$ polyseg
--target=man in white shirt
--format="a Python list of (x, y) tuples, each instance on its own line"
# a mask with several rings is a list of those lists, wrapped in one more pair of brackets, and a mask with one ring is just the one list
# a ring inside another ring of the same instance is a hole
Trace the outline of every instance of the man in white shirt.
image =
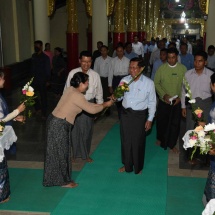
[(188, 47), (187, 52), (187, 53), (192, 54), (193, 54), (192, 51), (192, 46), (189, 41), (185, 36), (183, 39), (183, 42), (187, 44)]
[[(109, 90), (111, 94), (113, 93), (115, 89), (119, 84), (122, 78), (128, 75), (129, 70), (129, 66), (130, 60), (124, 56), (124, 47), (122, 46), (118, 46), (116, 49), (116, 51), (117, 57), (113, 58), (109, 72), (108, 81)], [(117, 102), (116, 104), (118, 109), (118, 115), (120, 119), (121, 107), (121, 102)]]
[[(101, 56), (97, 58), (96, 58), (94, 66), (94, 71), (98, 73), (100, 75), (102, 87), (103, 89), (103, 97), (104, 101), (107, 101), (107, 99), (110, 95), (108, 85), (108, 76), (111, 64), (112, 59), (109, 55), (108, 57), (108, 47), (104, 45), (101, 48)], [(108, 114), (109, 114), (109, 112), (105, 112)]]
[[(93, 130), (94, 118), (93, 116), (85, 112), (83, 112), (78, 116), (76, 117), (75, 124), (72, 131), (71, 136), (72, 141), (73, 157), (74, 160), (79, 157), (80, 157), (87, 160), (87, 162), (91, 162), (93, 161), (89, 156), (91, 146), (92, 134)], [(81, 51), (79, 59), (80, 67), (75, 69), (71, 70), (69, 74), (66, 82), (65, 89), (69, 87), (70, 87), (70, 81), (74, 74), (81, 71), (89, 75), (89, 87), (84, 96), (85, 96), (86, 100), (93, 102), (96, 100), (96, 103), (101, 104), (103, 103), (103, 92), (100, 77), (98, 73), (91, 69), (90, 69), (92, 61), (92, 55), (90, 52), (86, 51)]]
[(144, 56), (144, 48), (142, 43), (137, 40), (139, 39), (137, 35), (135, 35), (134, 38), (134, 42), (132, 44), (132, 48), (134, 53), (135, 53), (141, 58), (145, 57)]
[(208, 48), (208, 56), (207, 63), (207, 67), (213, 71), (214, 73), (215, 71), (215, 54), (214, 56), (215, 51), (215, 47), (212, 45), (211, 44)]

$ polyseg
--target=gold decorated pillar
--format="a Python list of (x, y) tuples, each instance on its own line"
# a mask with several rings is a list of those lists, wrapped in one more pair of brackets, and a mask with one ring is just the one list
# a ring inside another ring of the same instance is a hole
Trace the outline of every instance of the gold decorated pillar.
[(67, 11), (68, 15), (67, 34), (67, 51), (68, 67), (69, 71), (74, 68), (78, 67), (79, 63), (78, 62), (78, 28), (77, 9), (77, 1), (75, 0), (67, 0)]
[(153, 7), (153, 20), (152, 31), (152, 35), (153, 37), (157, 37), (158, 35), (158, 24), (160, 13), (160, 0), (154, 0)]
[(152, 34), (154, 20), (153, 17), (154, 12), (153, 14), (153, 6), (154, 0), (148, 0), (147, 16), (146, 23), (147, 39), (147, 40), (151, 40), (151, 37), (153, 36)]
[(133, 40), (134, 36), (138, 34), (137, 16), (137, 0), (129, 0), (128, 3), (128, 19), (127, 36), (127, 41), (132, 42), (133, 42)]
[(208, 3), (209, 6), (208, 10), (208, 14), (206, 9), (206, 15), (208, 15), (207, 24), (206, 30), (206, 34), (205, 39), (206, 37), (205, 45), (206, 51), (209, 45), (215, 45), (215, 30), (214, 25), (215, 15), (214, 11), (215, 7), (215, 2), (214, 0), (210, 0)]
[(139, 40), (142, 41), (147, 38), (146, 27), (147, 11), (147, 2), (149, 1), (145, 0), (139, 0), (138, 3), (138, 30)]
[(124, 16), (125, 0), (118, 0), (115, 2), (115, 6), (114, 23), (114, 27), (113, 38), (113, 42), (114, 48), (116, 47), (118, 42), (125, 42), (125, 38), (124, 21)]
[(40, 40), (44, 43), (50, 42), (50, 18), (49, 18), (47, 13), (48, 11), (48, 2), (43, 0), (33, 0), (33, 6), (34, 24), (34, 28), (35, 40)]

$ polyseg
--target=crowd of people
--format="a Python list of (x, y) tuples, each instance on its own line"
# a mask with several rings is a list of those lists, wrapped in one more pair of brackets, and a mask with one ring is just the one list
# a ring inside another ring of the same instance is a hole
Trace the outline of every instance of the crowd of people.
[[(212, 44), (208, 48), (208, 54), (204, 50), (200, 39), (194, 48), (185, 36), (180, 41), (174, 38), (169, 42), (165, 39), (153, 38), (149, 42), (145, 40), (141, 42), (136, 34), (133, 42), (118, 43), (113, 51), (111, 42), (105, 46), (102, 41), (98, 41), (97, 50), (92, 53), (88, 51), (81, 51), (79, 58), (80, 67), (71, 70), (66, 78), (66, 64), (62, 54), (62, 48), (56, 47), (53, 55), (50, 49), (50, 43), (45, 44), (45, 50), (43, 50), (43, 42), (38, 40), (34, 42), (35, 52), (32, 56), (32, 74), (34, 78), (33, 86), (40, 96), (36, 99), (35, 110), (40, 113), (43, 120), (47, 120), (47, 146), (44, 165), (44, 173), (43, 186), (59, 186), (73, 188), (79, 185), (71, 179), (71, 156), (74, 163), (78, 157), (93, 163), (90, 153), (95, 114), (100, 112), (105, 108), (110, 107), (116, 103), (120, 125), (121, 147), (121, 159), (123, 166), (119, 168), (118, 172), (133, 172), (140, 175), (144, 167), (145, 146), (146, 134), (151, 128), (155, 117), (156, 123), (157, 136), (156, 144), (165, 150), (169, 148), (173, 152), (177, 154), (179, 150), (176, 146), (179, 136), (181, 117), (186, 118), (186, 130), (194, 129), (196, 123), (193, 119), (190, 105), (186, 103), (185, 96), (187, 92), (183, 82), (184, 76), (189, 83), (193, 96), (196, 100), (199, 107), (204, 111), (205, 123), (210, 122), (209, 117), (214, 120), (214, 105), (212, 98), (214, 87), (215, 57), (214, 53), (215, 48)], [(215, 181), (214, 158), (215, 151), (212, 149), (210, 153), (212, 157), (209, 176), (205, 191), (207, 201), (215, 197), (215, 191), (214, 187)], [(47, 109), (47, 87), (51, 81), (53, 91), (59, 99), (56, 108), (48, 116)], [(129, 90), (120, 98), (114, 98), (114, 91), (121, 83), (128, 83), (133, 81), (129, 86)], [(6, 116), (5, 101), (0, 96), (0, 114), (1, 121)], [(0, 169), (2, 172), (7, 170), (5, 159)], [(8, 199), (9, 194), (0, 197), (2, 202)], [(17, 114), (24, 110), (24, 103), (22, 109), (18, 108)], [(0, 74), (0, 83), (4, 76)], [(110, 110), (105, 116), (111, 115)], [(189, 152), (187, 158), (189, 161)]]

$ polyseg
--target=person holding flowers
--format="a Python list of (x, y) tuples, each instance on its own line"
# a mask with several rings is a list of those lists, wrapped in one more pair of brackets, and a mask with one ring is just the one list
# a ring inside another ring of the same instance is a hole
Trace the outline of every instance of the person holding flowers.
[[(208, 122), (209, 113), (211, 108), (212, 102), (212, 94), (210, 86), (211, 78), (210, 78), (213, 72), (205, 67), (207, 64), (207, 53), (203, 51), (199, 51), (201, 52), (196, 53), (194, 57), (194, 69), (189, 70), (185, 73), (184, 82), (182, 88), (181, 109), (182, 107), (182, 116), (186, 118), (186, 131), (194, 129), (198, 125), (203, 125)], [(187, 156), (189, 160), (190, 155), (190, 151), (189, 149)], [(186, 102), (186, 97), (188, 97), (189, 102)], [(201, 155), (198, 159), (202, 159)]]
[(44, 165), (44, 173), (43, 186), (60, 186), (64, 187), (73, 188), (78, 185), (71, 179), (71, 145), (70, 138), (72, 129), (77, 115), (84, 111), (91, 114), (95, 114), (103, 110), (103, 108), (110, 107), (113, 103), (112, 99), (102, 104), (97, 104), (88, 102), (84, 96), (84, 94), (87, 90), (89, 86), (89, 75), (85, 73), (81, 72), (76, 72), (70, 81), (70, 86), (64, 92), (61, 98), (56, 107), (53, 111), (49, 116), (47, 120), (47, 146)]
[[(17, 121), (23, 122), (24, 121), (24, 117), (20, 115), (19, 116), (17, 115), (25, 110), (25, 106), (24, 103), (20, 104), (13, 112), (9, 113), (8, 107), (5, 100), (4, 99), (0, 93), (0, 123), (4, 122), (4, 125), (11, 125), (11, 120), (13, 119)], [(9, 176), (6, 158), (4, 157), (3, 161), (1, 162), (0, 163), (0, 203), (8, 202), (10, 194), (10, 189)], [(0, 88), (3, 88), (5, 80), (4, 79), (4, 75), (3, 71), (0, 70)]]
[(144, 67), (142, 59), (138, 58), (134, 58), (130, 60), (129, 71), (130, 75), (125, 77), (121, 80), (119, 85), (121, 90), (115, 90), (118, 92), (114, 92), (113, 97), (117, 98), (122, 96), (122, 110), (120, 122), (121, 148), (121, 157), (123, 165), (119, 170), (119, 172), (130, 172), (134, 171), (135, 174), (140, 174), (144, 166), (145, 146), (146, 132), (151, 129), (152, 123), (154, 116), (156, 108), (156, 98), (155, 89), (153, 81), (142, 74), (143, 67)]
[[(210, 168), (208, 173), (208, 177), (206, 183), (204, 191), (203, 200), (203, 201), (205, 204), (210, 201), (210, 200), (215, 198), (215, 143), (213, 143), (213, 146), (208, 153), (210, 158)], [(215, 102), (213, 102), (210, 111), (208, 121), (214, 125), (212, 128), (214, 133), (215, 125)], [(215, 73), (212, 73), (214, 74), (210, 77), (211, 81), (211, 89), (214, 94), (215, 92)]]

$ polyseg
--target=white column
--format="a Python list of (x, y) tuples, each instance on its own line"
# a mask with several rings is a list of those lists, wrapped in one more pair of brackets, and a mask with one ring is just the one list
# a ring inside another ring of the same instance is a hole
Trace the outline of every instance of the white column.
[(214, 0), (210, 0), (209, 3), (209, 9), (207, 22), (206, 35), (206, 52), (209, 45), (215, 45), (215, 30), (214, 26), (215, 14), (214, 12), (215, 8), (215, 2)]
[(33, 0), (33, 4), (34, 24), (34, 31), (35, 35), (34, 39), (37, 40), (41, 40), (43, 43), (44, 44), (48, 42), (50, 42), (50, 20), (48, 16), (48, 4), (47, 0)]
[(97, 43), (98, 41), (102, 41), (104, 45), (108, 45), (108, 21), (106, 9), (106, 0), (92, 0), (92, 47), (93, 51), (96, 50), (97, 50)]

